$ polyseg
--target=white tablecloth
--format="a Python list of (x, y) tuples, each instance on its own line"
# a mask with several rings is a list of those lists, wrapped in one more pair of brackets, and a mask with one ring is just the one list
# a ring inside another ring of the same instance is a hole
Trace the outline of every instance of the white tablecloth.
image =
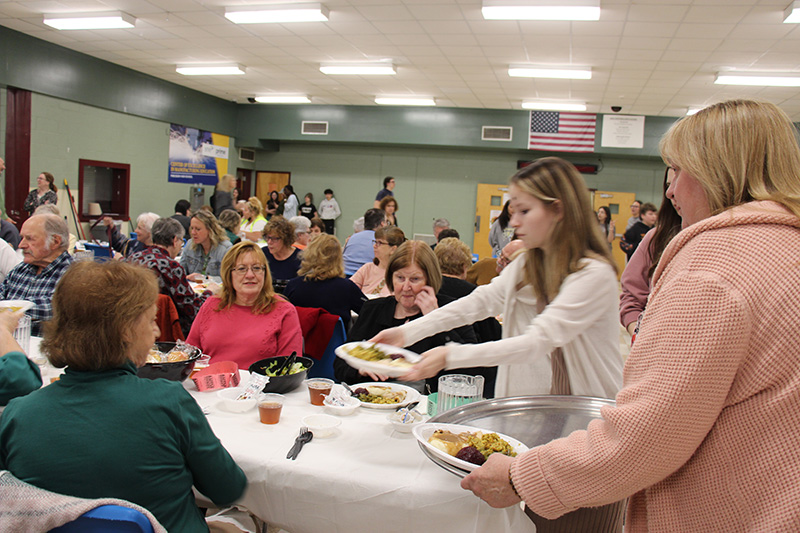
[[(311, 405), (305, 385), (288, 395), (279, 424), (272, 426), (259, 423), (257, 408), (239, 415), (225, 411), (215, 392), (199, 393), (190, 379), (184, 385), (201, 406), (209, 408), (208, 421), (223, 444), (247, 475), (248, 487), (240, 503), (264, 521), (281, 527), (292, 533), (423, 532), (442, 531), (464, 533), (531, 532), (535, 528), (518, 506), (496, 510), (459, 486), (460, 479), (437, 466), (424, 455), (412, 435), (395, 431), (386, 418), (390, 411), (360, 408), (355, 414), (341, 418), (342, 423), (333, 437), (316, 438), (306, 445), (295, 461), (287, 460), (286, 455), (299, 431), (304, 415), (324, 412), (324, 408)], [(242, 372), (243, 385), (248, 377)]]

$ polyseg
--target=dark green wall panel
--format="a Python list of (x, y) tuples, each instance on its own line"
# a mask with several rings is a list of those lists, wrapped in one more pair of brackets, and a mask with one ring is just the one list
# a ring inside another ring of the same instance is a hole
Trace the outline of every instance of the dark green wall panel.
[(108, 62), (52, 44), (0, 26), (0, 85), (15, 87), (46, 95), (132, 115), (186, 125), (229, 135), (235, 135), (236, 119), (236, 104), (167, 82)]

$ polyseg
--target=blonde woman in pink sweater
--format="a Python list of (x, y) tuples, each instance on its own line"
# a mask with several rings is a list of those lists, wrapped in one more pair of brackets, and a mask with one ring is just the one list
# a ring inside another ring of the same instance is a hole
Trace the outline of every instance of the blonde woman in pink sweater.
[(676, 123), (661, 141), (662, 158), (675, 170), (675, 177), (667, 192), (682, 217), (684, 228), (665, 250), (653, 278), (652, 291), (635, 344), (626, 363), (623, 388), (617, 396), (617, 408), (607, 408), (587, 429), (531, 450), (513, 459), (496, 453), (461, 484), (496, 507), (510, 506), (523, 499), (534, 512), (551, 519), (580, 507), (603, 505), (629, 497), (626, 531), (673, 532), (800, 531), (800, 307), (800, 152), (791, 120), (773, 104), (736, 100), (713, 105)]

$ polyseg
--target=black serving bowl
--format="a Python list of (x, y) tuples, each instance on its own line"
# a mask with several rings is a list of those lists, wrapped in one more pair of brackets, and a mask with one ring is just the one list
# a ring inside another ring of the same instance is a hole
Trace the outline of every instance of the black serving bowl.
[[(308, 370), (313, 366), (314, 362), (311, 358), (298, 356), (296, 362), (302, 363), (306, 370), (293, 374), (278, 376), (270, 376), (268, 384), (264, 387), (263, 392), (276, 393), (282, 394), (290, 392), (299, 387), (302, 382), (307, 378)], [(275, 368), (279, 368), (286, 360), (288, 356), (279, 356), (260, 360), (252, 364), (249, 368), (249, 372), (266, 375), (266, 370), (272, 362), (278, 361)]]
[[(165, 363), (147, 363), (138, 369), (137, 375), (142, 378), (151, 379), (163, 378), (169, 380), (182, 382), (189, 376), (194, 368), (196, 360), (202, 355), (201, 350), (195, 347), (189, 346), (192, 349), (189, 354), (189, 359), (185, 361)], [(176, 342), (155, 342), (155, 348), (162, 352), (167, 353), (175, 347)]]

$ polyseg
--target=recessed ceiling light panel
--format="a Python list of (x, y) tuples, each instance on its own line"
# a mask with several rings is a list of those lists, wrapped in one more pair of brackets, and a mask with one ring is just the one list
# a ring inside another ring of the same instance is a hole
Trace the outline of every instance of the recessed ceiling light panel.
[(794, 1), (784, 10), (784, 18), (783, 23), (800, 23), (800, 2)]
[(176, 72), (185, 75), (241, 75), (245, 74), (246, 69), (243, 65), (237, 64), (197, 64), (193, 65), (178, 65), (176, 68)]
[(522, 104), (522, 109), (554, 111), (586, 111), (586, 104), (582, 103), (568, 102), (564, 103), (554, 102), (524, 101)]
[(310, 99), (305, 95), (270, 95), (268, 96), (256, 96), (255, 101), (259, 103), (273, 103), (271, 104), (286, 103), (299, 104), (310, 103)]
[(302, 3), (298, 4), (277, 4), (261, 6), (245, 6), (227, 7), (225, 11), (225, 17), (237, 24), (280, 23), (305, 22), (324, 22), (329, 20), (329, 9), (319, 3)]
[(792, 87), (800, 87), (800, 73), (788, 73), (784, 74), (772, 73), (738, 73), (729, 72), (725, 73), (718, 73), (714, 84), (728, 85), (757, 86)]
[(412, 106), (435, 106), (436, 104), (434, 98), (404, 97), (376, 97), (374, 101), (376, 104), (383, 105)]
[(599, 0), (484, 0), (482, 7), (482, 13), (485, 20), (560, 20), (593, 21), (599, 20), (600, 14), (600, 7)]
[(56, 29), (61, 30), (84, 30), (107, 29), (126, 29), (135, 27), (136, 18), (126, 13), (115, 11), (117, 12), (107, 12), (60, 14), (46, 14), (43, 19), (43, 23)]
[(320, 65), (320, 71), (328, 75), (396, 75), (396, 68), (391, 62), (379, 62), (377, 63), (324, 63)]
[(563, 79), (592, 79), (592, 72), (591, 68), (563, 68), (535, 67), (520, 65), (511, 65), (508, 70), (509, 76), (514, 77), (548, 78)]

